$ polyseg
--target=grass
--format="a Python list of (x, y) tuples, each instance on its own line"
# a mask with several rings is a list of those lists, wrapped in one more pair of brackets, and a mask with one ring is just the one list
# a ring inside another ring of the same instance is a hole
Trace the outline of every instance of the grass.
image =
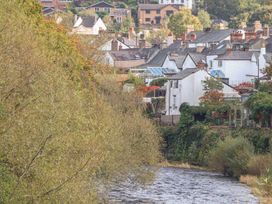
[(265, 191), (264, 190), (260, 184), (257, 176), (244, 175), (240, 177), (240, 182), (247, 185), (248, 186), (252, 189), (252, 193), (260, 199), (260, 203), (263, 204), (271, 204), (272, 202), (272, 197), (271, 193), (270, 195)]

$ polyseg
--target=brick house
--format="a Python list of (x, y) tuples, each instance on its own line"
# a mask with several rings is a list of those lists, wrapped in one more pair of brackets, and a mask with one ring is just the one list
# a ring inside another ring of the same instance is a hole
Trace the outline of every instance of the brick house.
[(159, 28), (163, 23), (166, 18), (169, 17), (174, 14), (178, 13), (180, 9), (183, 6), (179, 5), (174, 5), (154, 4), (139, 4), (138, 7), (138, 16), (139, 24), (140, 28)]
[(88, 7), (87, 10), (90, 10), (91, 13), (106, 12), (110, 16), (112, 20), (114, 20), (119, 23), (121, 23), (125, 18), (130, 17), (131, 17), (131, 11), (130, 9), (122, 8), (117, 8), (114, 6), (106, 2), (102, 1), (97, 3), (96, 3)]

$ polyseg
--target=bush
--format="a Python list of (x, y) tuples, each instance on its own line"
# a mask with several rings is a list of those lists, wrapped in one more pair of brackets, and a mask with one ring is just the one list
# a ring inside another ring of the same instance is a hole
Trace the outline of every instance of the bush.
[(266, 174), (266, 173), (268, 169), (272, 169), (272, 154), (268, 154), (264, 155), (257, 155), (251, 158), (248, 165), (248, 172), (249, 174), (258, 176)]
[(220, 171), (226, 175), (232, 176), (237, 178), (241, 175), (247, 172), (247, 165), (250, 159), (253, 154), (253, 147), (249, 142), (249, 141), (242, 137), (233, 138), (231, 137), (227, 137), (224, 141), (220, 142), (219, 143), (217, 147), (211, 152), (210, 161), (210, 167)]
[(272, 192), (272, 171), (271, 169), (267, 169), (266, 173), (262, 176), (260, 177), (259, 182), (260, 182), (259, 184), (261, 189), (262, 189), (266, 192), (267, 196), (271, 196)]

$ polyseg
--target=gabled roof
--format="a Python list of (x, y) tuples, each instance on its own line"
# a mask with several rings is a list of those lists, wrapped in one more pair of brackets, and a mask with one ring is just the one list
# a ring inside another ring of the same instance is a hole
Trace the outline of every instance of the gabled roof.
[(201, 53), (188, 53), (188, 54), (192, 59), (196, 65), (200, 62), (206, 61), (206, 55), (205, 55)]
[(170, 4), (138, 4), (138, 8), (141, 10), (159, 10), (167, 6), (170, 6), (176, 9), (177, 9), (181, 6), (180, 5)]
[(140, 67), (161, 67), (163, 64), (166, 58), (169, 53), (180, 49), (181, 43), (180, 41), (176, 41), (176, 42), (172, 44), (168, 47), (159, 51), (157, 55), (147, 64), (146, 64), (143, 66)]
[(124, 37), (118, 37), (117, 40), (130, 47), (136, 47), (136, 41), (135, 40)]
[(178, 69), (182, 69), (182, 68), (186, 55), (182, 54), (180, 54), (176, 56), (169, 55), (169, 57), (170, 61), (174, 61)]
[(177, 74), (168, 78), (170, 80), (180, 80), (184, 79), (193, 74), (199, 71), (200, 71), (200, 69), (194, 68), (190, 68), (183, 70)]
[(226, 29), (224, 30), (213, 30), (205, 32), (206, 31), (196, 32), (192, 32), (188, 35), (196, 34), (196, 40), (190, 43), (207, 43), (220, 42), (227, 38), (234, 30), (235, 29)]
[(253, 55), (255, 55), (255, 52), (249, 51), (227, 51), (226, 53), (216, 58), (215, 60), (251, 60)]
[(81, 19), (82, 17), (82, 21), (81, 25), (83, 25), (85, 27), (93, 27), (95, 25), (96, 21), (96, 16), (82, 16)]
[(89, 6), (88, 8), (98, 7), (105, 8), (114, 8), (114, 6), (104, 1), (102, 1), (97, 3), (96, 3)]

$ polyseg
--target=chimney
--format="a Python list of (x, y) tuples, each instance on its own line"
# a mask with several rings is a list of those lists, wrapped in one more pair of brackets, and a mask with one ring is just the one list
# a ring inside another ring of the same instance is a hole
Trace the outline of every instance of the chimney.
[(243, 33), (238, 31), (239, 32), (235, 32), (231, 33), (231, 42), (242, 42), (243, 40)]
[(260, 21), (255, 21), (254, 24), (254, 32), (256, 32), (260, 30), (262, 30), (262, 25)]
[(202, 70), (206, 70), (205, 69), (207, 66), (207, 64), (203, 61), (202, 60), (197, 63), (197, 68)]
[(78, 18), (78, 16), (76, 14), (74, 17), (74, 24), (77, 22)]
[(245, 41), (255, 40), (257, 38), (257, 34), (254, 32), (246, 32), (245, 35)]
[(145, 40), (144, 39), (140, 39), (139, 42), (139, 48), (145, 48)]
[(264, 39), (262, 39), (261, 50), (260, 51), (260, 55), (265, 55), (266, 53), (266, 43)]
[(227, 52), (231, 52), (232, 51), (232, 47), (231, 44), (227, 44), (226, 47)]
[(192, 42), (196, 40), (197, 39), (197, 35), (194, 33), (192, 33), (190, 37), (190, 39)]
[(203, 51), (205, 47), (203, 46), (197, 46), (196, 49), (197, 54), (198, 53), (202, 53), (202, 51)]
[(134, 28), (132, 27), (130, 27), (128, 33), (128, 39), (132, 39), (133, 34), (134, 32)]
[(270, 37), (270, 29), (268, 25), (265, 25), (263, 29), (263, 38), (266, 39)]
[(173, 45), (174, 39), (174, 38), (172, 34), (170, 33), (169, 32), (167, 39), (167, 46), (171, 45), (172, 43)]
[(160, 44), (160, 48), (163, 49), (167, 48), (167, 43), (168, 42), (164, 41)]
[(118, 51), (118, 41), (115, 39), (113, 39), (111, 43), (111, 50), (114, 51)]

